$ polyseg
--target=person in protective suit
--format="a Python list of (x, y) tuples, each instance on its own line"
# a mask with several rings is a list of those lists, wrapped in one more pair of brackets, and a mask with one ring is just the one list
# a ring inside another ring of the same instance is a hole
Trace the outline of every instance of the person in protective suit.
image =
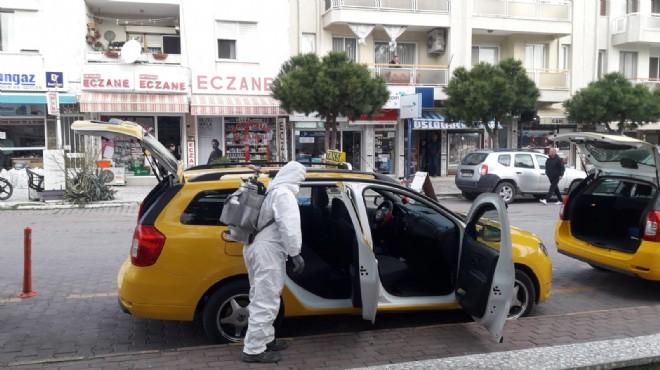
[(300, 162), (292, 161), (285, 165), (277, 174), (267, 188), (267, 196), (263, 202), (258, 221), (258, 226), (269, 225), (255, 235), (253, 242), (245, 244), (243, 251), (250, 284), (249, 299), (250, 297), (248, 326), (241, 360), (248, 362), (272, 363), (280, 360), (281, 356), (279, 352), (287, 348), (288, 344), (285, 340), (275, 339), (273, 324), (280, 308), (280, 297), (284, 284), (287, 256), (291, 256), (295, 273), (301, 273), (304, 267), (304, 262), (300, 254), (302, 242), (300, 215), (296, 196), (307, 171)]

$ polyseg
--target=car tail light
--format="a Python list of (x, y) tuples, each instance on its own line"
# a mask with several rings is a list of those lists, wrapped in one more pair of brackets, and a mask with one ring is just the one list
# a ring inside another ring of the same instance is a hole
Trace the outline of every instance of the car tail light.
[(484, 164), (483, 164), (480, 169), (480, 175), (483, 176), (488, 174), (488, 165)]
[(131, 261), (133, 265), (140, 267), (144, 267), (153, 265), (159, 257), (162, 251), (166, 239), (167, 238), (152, 225), (142, 225), (138, 224), (135, 229), (131, 249)]
[(660, 212), (656, 211), (652, 211), (647, 214), (647, 218), (645, 223), (643, 239), (649, 241), (660, 242), (660, 235), (658, 231), (658, 225), (660, 221)]
[(559, 216), (560, 220), (566, 220), (568, 219), (567, 215), (564, 214), (564, 212), (566, 208), (566, 206), (569, 200), (569, 196), (567, 195), (565, 195), (562, 205), (560, 207)]

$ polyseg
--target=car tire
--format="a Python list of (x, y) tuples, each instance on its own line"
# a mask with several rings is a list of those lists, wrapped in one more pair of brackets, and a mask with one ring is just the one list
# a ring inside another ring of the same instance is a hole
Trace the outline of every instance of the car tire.
[[(243, 341), (247, 330), (249, 315), (248, 309), (250, 285), (248, 281), (241, 279), (225, 284), (210, 295), (202, 313), (202, 322), (203, 328), (208, 338), (215, 343), (237, 343)], [(280, 307), (277, 318), (273, 324), (276, 328), (280, 326), (284, 316), (284, 310), (283, 303), (280, 301)]]
[(215, 343), (240, 342), (244, 339), (247, 329), (249, 315), (248, 310), (250, 286), (248, 280), (237, 280), (224, 285), (211, 294), (203, 310), (202, 317), (202, 322), (205, 333), (210, 340)]
[(462, 195), (465, 199), (470, 200), (474, 200), (478, 197), (479, 193), (467, 192), (462, 192)]
[(495, 189), (495, 193), (499, 195), (503, 199), (506, 204), (512, 203), (515, 198), (516, 194), (516, 189), (515, 185), (510, 182), (506, 181), (497, 185)]
[(509, 319), (515, 319), (529, 315), (533, 307), (536, 300), (536, 292), (531, 279), (523, 270), (515, 269), (515, 275), (514, 290), (511, 305), (508, 316)]

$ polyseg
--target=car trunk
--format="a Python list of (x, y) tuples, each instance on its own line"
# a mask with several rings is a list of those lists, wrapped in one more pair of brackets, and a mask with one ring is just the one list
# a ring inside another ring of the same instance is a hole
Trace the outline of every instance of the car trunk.
[(571, 232), (574, 237), (598, 247), (633, 253), (639, 248), (644, 232), (646, 219), (656, 194), (656, 187), (652, 183), (621, 177), (606, 177), (597, 179), (585, 189), (570, 201), (569, 217), (571, 221)]

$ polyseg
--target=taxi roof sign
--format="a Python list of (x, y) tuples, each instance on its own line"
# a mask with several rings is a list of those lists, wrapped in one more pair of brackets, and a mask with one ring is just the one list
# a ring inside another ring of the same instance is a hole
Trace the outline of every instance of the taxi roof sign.
[(326, 153), (326, 161), (340, 163), (342, 163), (346, 161), (346, 153), (344, 152), (333, 150), (328, 150)]

